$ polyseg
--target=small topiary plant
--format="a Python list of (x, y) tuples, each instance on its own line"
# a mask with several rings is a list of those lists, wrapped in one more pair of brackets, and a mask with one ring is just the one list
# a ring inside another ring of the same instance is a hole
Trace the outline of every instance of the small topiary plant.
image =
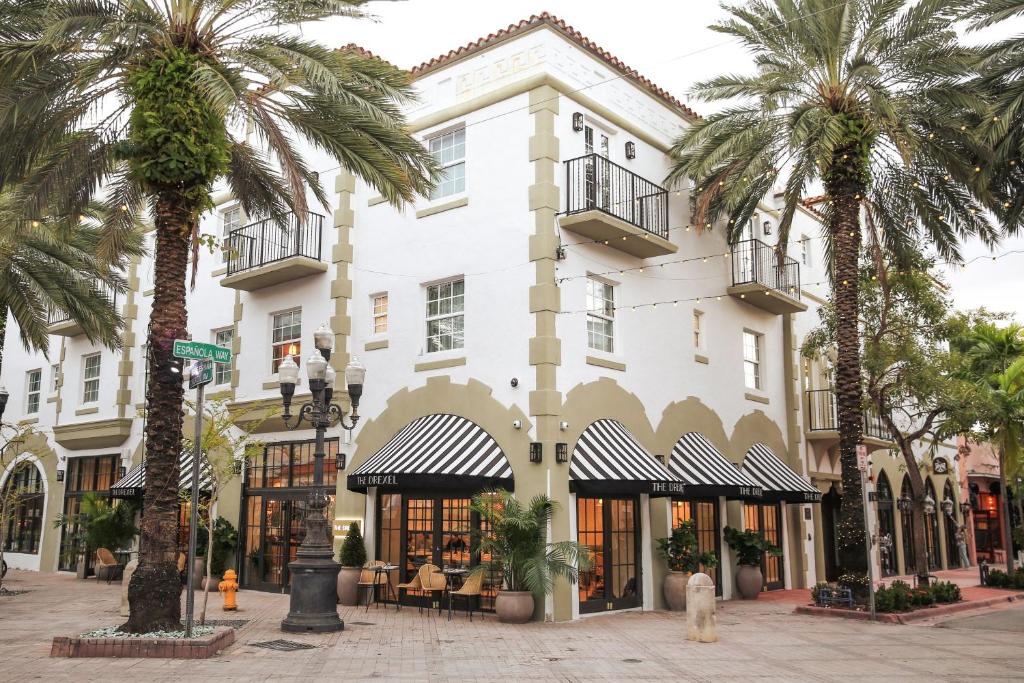
[(348, 532), (342, 544), (339, 554), (339, 563), (344, 567), (361, 567), (365, 565), (367, 558), (366, 548), (357, 522), (352, 522), (349, 527)]

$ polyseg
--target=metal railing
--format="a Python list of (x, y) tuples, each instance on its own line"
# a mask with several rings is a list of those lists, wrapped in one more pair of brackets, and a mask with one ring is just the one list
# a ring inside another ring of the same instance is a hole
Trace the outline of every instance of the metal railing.
[[(807, 417), (808, 431), (838, 431), (838, 425), (836, 397), (833, 389), (806, 390), (807, 402)], [(863, 435), (883, 440), (892, 440), (888, 430), (878, 413), (872, 409), (866, 409), (863, 414)]]
[(788, 256), (779, 257), (776, 248), (756, 239), (748, 239), (734, 243), (731, 248), (733, 285), (756, 283), (781, 292), (793, 298), (800, 299), (800, 264), (794, 259)]
[(295, 256), (304, 256), (321, 261), (323, 215), (309, 212), (306, 221), (300, 225), (295, 213), (288, 213), (285, 222), (277, 222), (270, 219), (264, 219), (244, 226), (230, 232), (226, 241), (226, 248), (228, 253), (227, 274), (231, 275)]
[[(66, 311), (58, 309), (50, 309), (47, 314), (47, 325), (51, 326), (68, 322), (72, 319), (71, 314)], [(115, 308), (117, 303), (117, 292), (103, 283), (97, 282), (95, 286), (104, 294)]]
[(598, 154), (589, 154), (565, 162), (566, 180), (567, 215), (593, 210), (600, 210), (657, 236), (668, 239), (668, 194), (665, 189)]

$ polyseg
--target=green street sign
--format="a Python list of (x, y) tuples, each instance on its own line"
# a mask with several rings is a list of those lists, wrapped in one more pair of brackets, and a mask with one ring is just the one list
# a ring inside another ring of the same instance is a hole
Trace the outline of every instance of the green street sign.
[(192, 368), (189, 379), (189, 389), (195, 389), (200, 386), (208, 384), (213, 381), (213, 362), (206, 360), (201, 361), (197, 361), (196, 365)]
[(230, 363), (232, 354), (230, 348), (221, 347), (214, 344), (179, 339), (174, 341), (172, 353), (175, 357), (190, 360), (211, 360), (217, 363)]

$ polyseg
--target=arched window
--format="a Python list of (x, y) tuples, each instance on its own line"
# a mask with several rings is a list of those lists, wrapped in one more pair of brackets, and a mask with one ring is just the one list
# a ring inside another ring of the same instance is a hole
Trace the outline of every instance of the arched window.
[(896, 550), (894, 543), (895, 539), (895, 528), (894, 505), (892, 490), (887, 475), (881, 471), (878, 478), (876, 497), (877, 501), (878, 523), (880, 543), (882, 572), (884, 576), (890, 576), (897, 573)]
[[(905, 572), (910, 573), (916, 571), (916, 560), (914, 540), (914, 522), (912, 512), (908, 511), (906, 512), (900, 511), (901, 522), (902, 546)], [(909, 476), (904, 475), (901, 487), (901, 498), (913, 498), (911, 486), (909, 480)]]
[(44, 502), (43, 475), (33, 459), (24, 459), (15, 463), (8, 475), (1, 490), (4, 501), (10, 511), (5, 521), (3, 552), (33, 554), (38, 554), (42, 532)]

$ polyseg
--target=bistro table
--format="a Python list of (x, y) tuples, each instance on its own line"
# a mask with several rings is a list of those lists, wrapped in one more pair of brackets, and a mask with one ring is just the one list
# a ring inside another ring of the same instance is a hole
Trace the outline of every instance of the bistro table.
[[(395, 601), (397, 607), (398, 605), (398, 599), (390, 580), (390, 573), (396, 571), (400, 568), (398, 565), (388, 564), (374, 566), (374, 587), (373, 589), (374, 603), (379, 606), (379, 592), (380, 580), (383, 576), (385, 580), (383, 584), (387, 587), (385, 593), (387, 597), (388, 592)], [(368, 599), (366, 607), (367, 612), (370, 603)]]
[(462, 567), (445, 566), (442, 571), (447, 580), (446, 585), (445, 592), (448, 598), (448, 618), (450, 621), (452, 614), (452, 602), (451, 593), (453, 588), (457, 589), (461, 587), (470, 570)]

